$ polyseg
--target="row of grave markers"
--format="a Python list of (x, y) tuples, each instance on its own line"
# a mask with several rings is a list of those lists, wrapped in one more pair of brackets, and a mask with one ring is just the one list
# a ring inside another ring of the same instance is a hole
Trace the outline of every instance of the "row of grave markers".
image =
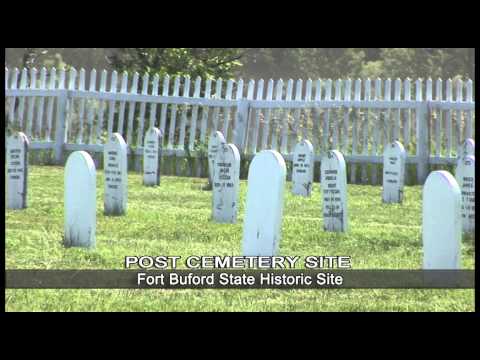
[[(425, 185), (423, 204), (423, 235), (425, 252), (424, 267), (431, 268), (458, 266), (461, 231), (474, 231), (474, 172), (475, 160), (473, 139), (465, 142), (457, 167), (457, 180), (446, 171), (436, 171), (431, 173)], [(244, 226), (243, 247), (244, 255), (274, 256), (278, 251), (280, 241), (286, 168), (284, 158), (275, 150), (265, 150), (255, 156), (249, 168), (246, 213)], [(78, 151), (69, 156), (65, 171), (65, 246), (95, 246), (96, 200), (96, 171), (94, 163), (89, 154), (83, 151)], [(218, 143), (211, 146), (216, 152), (209, 158), (213, 188), (212, 218), (219, 222), (235, 223), (237, 218), (240, 158), (239, 153), (234, 144), (226, 144), (222, 134), (218, 132), (211, 138)], [(324, 226), (326, 231), (347, 231), (348, 225), (346, 187), (346, 165), (342, 154), (335, 150), (328, 152), (321, 164)], [(113, 133), (104, 149), (105, 177), (105, 215), (125, 215), (127, 202), (127, 146), (120, 134)], [(26, 208), (28, 169), (28, 138), (22, 133), (17, 133), (7, 138), (7, 208)], [(395, 142), (385, 151), (384, 202), (398, 202), (403, 198), (404, 150), (400, 143)], [(294, 170), (297, 174), (293, 189), (301, 195), (310, 195), (313, 182), (310, 178), (312, 172), (313, 148), (309, 142), (305, 140), (299, 144), (294, 159)], [(161, 131), (151, 128), (145, 141), (148, 150), (144, 154), (144, 185), (158, 185), (161, 154)], [(390, 189), (391, 197), (385, 196), (385, 188)], [(394, 177), (397, 181), (390, 181)]]

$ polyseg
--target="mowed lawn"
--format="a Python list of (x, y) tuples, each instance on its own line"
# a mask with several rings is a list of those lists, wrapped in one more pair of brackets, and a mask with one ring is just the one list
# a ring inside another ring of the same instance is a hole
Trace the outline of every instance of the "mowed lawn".
[[(123, 269), (124, 256), (143, 255), (175, 255), (185, 257), (192, 255), (241, 255), (241, 245), (247, 182), (242, 180), (238, 224), (214, 224), (210, 219), (211, 211), (211, 192), (202, 190), (205, 179), (162, 176), (160, 188), (143, 187), (141, 174), (129, 173), (128, 214), (122, 217), (104, 217), (103, 212), (103, 171), (97, 171), (97, 247), (93, 250), (63, 247), (63, 167), (30, 166), (28, 209), (21, 211), (6, 210), (6, 269)], [(6, 311), (314, 311), (474, 311), (474, 290), (397, 290), (393, 289), (331, 290), (140, 290), (20, 290), (6, 289)], [(295, 197), (290, 194), (291, 183), (287, 181), (280, 255), (351, 255), (353, 269), (420, 269), (422, 265), (421, 222), (421, 186), (406, 187), (404, 205), (383, 205), (381, 201), (381, 186), (348, 185), (348, 205), (350, 228), (348, 234), (327, 233), (323, 231), (320, 186), (315, 182), (312, 198)], [(464, 239), (462, 246), (462, 268), (474, 269), (474, 244), (472, 239)]]

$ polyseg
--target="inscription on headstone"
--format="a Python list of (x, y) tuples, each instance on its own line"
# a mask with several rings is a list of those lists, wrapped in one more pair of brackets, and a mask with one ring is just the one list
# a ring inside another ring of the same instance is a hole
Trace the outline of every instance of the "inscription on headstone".
[(331, 150), (322, 158), (321, 167), (321, 184), (323, 196), (323, 207), (324, 231), (346, 232), (348, 228), (347, 197), (346, 166), (343, 155), (338, 150)]
[(105, 185), (104, 208), (105, 215), (121, 215), (125, 214), (127, 207), (127, 146), (122, 136), (118, 133), (113, 133), (104, 147), (104, 163)]
[(73, 246), (84, 247), (95, 247), (96, 218), (96, 171), (94, 163), (90, 155), (84, 151), (76, 151), (70, 155), (65, 166), (64, 185), (64, 245), (67, 247)]
[(457, 163), (456, 172), (456, 179), (461, 191), (462, 202), (461, 205), (461, 214), (463, 231), (469, 233), (474, 233), (475, 227), (475, 157), (471, 155), (467, 155), (462, 157)]
[(313, 146), (309, 140), (303, 140), (295, 146), (293, 155), (292, 178), (292, 192), (294, 195), (309, 196), (311, 195), (314, 171), (314, 151)]
[(278, 253), (281, 236), (281, 229), (283, 210), (284, 194), (284, 190), (286, 178), (286, 167), (284, 159), (278, 152), (271, 150), (264, 150), (257, 154), (254, 158), (249, 167), (247, 196), (246, 205), (246, 213), (244, 222), (243, 237), (243, 256), (273, 256)]
[(227, 142), (226, 141), (223, 135), (220, 131), (215, 131), (212, 135), (209, 140), (208, 145), (208, 163), (209, 175), (210, 183), (214, 184), (213, 183), (213, 175), (215, 159), (217, 152), (219, 149), (221, 144), (225, 144)]
[(144, 142), (144, 148), (143, 165), (144, 169), (143, 180), (143, 184), (147, 186), (158, 186), (160, 183), (161, 155), (162, 149), (162, 133), (158, 128), (152, 127), (147, 131)]
[(239, 186), (240, 160), (240, 155), (237, 147), (233, 144), (221, 144), (220, 148), (217, 152), (214, 166), (215, 166), (213, 182), (212, 203), (212, 217), (214, 221), (221, 223), (236, 223), (237, 217)]
[(28, 150), (29, 142), (27, 136), (21, 132), (17, 132), (7, 138), (6, 171), (7, 169), (7, 209), (23, 209), (27, 207), (28, 173)]
[(384, 151), (383, 158), (383, 195), (382, 193), (383, 202), (388, 203), (402, 203), (403, 199), (404, 191), (405, 165), (406, 157), (406, 153), (403, 146), (400, 142), (396, 141), (387, 145)]

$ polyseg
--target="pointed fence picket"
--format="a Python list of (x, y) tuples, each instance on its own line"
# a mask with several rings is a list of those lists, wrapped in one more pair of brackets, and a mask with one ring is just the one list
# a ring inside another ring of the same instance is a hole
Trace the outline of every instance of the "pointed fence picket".
[[(296, 80), (269, 79), (266, 84), (263, 79), (247, 81), (230, 79), (206, 79), (196, 78), (193, 85), (188, 76), (184, 77), (154, 74), (122, 73), (101, 71), (97, 89), (97, 71), (71, 68), (67, 72), (63, 69), (11, 69), (5, 68), (5, 83), (6, 132), (21, 130), (31, 138), (31, 150), (53, 149), (57, 160), (61, 161), (63, 151), (82, 150), (101, 152), (107, 135), (115, 131), (121, 133), (129, 146), (129, 153), (138, 157), (143, 154), (143, 136), (150, 126), (156, 126), (162, 130), (166, 157), (177, 158), (176, 172), (183, 172), (182, 158), (205, 157), (205, 146), (212, 131), (219, 129), (229, 142), (237, 142), (244, 158), (249, 159), (260, 150), (273, 149), (280, 151), (287, 161), (291, 161), (291, 151), (302, 137), (313, 142), (317, 163), (326, 150), (340, 149), (349, 165), (350, 181), (378, 184), (383, 151), (388, 144), (395, 140), (401, 141), (408, 153), (407, 163), (417, 166), (417, 181), (421, 183), (429, 166), (454, 164), (457, 154), (457, 147), (466, 139), (474, 136), (475, 121), (473, 81), (469, 79), (426, 80), (376, 79)], [(188, 174), (205, 175), (200, 160), (195, 171), (190, 168)], [(357, 175), (357, 165), (361, 171)]]

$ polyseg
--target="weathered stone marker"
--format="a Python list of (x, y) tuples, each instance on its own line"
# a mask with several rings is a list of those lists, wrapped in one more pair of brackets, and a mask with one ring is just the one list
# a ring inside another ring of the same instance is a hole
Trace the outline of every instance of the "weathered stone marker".
[(423, 222), (422, 227), (423, 249), (423, 269), (459, 269), (461, 257), (461, 194), (460, 189), (454, 177), (448, 171), (435, 171), (430, 173), (425, 183), (423, 191)]
[(392, 143), (387, 145), (384, 151), (383, 158), (383, 192), (382, 197), (384, 203), (402, 203), (403, 199), (404, 191), (405, 165), (406, 159), (406, 153), (402, 143), (395, 141)]
[(143, 184), (146, 186), (158, 186), (160, 183), (161, 155), (162, 153), (162, 131), (155, 127), (151, 127), (147, 132), (145, 137), (144, 144), (144, 149), (143, 166), (144, 170), (143, 179)]
[(96, 172), (95, 165), (90, 155), (84, 151), (76, 151), (70, 155), (65, 166), (64, 185), (64, 245), (67, 247), (73, 246), (84, 247), (95, 247), (96, 217)]
[(464, 141), (459, 151), (459, 157), (466, 156), (470, 155), (475, 156), (475, 143), (473, 139), (469, 138)]
[(309, 140), (303, 140), (295, 146), (293, 155), (292, 178), (292, 192), (294, 195), (307, 196), (307, 197), (311, 195), (314, 171), (314, 151), (313, 146)]
[(27, 136), (21, 132), (17, 132), (7, 138), (7, 152), (6, 156), (7, 182), (7, 209), (23, 209), (27, 207), (28, 174), (28, 150), (29, 142)]
[(331, 150), (322, 158), (321, 167), (321, 184), (323, 195), (323, 207), (324, 231), (345, 232), (348, 230), (347, 195), (346, 166), (343, 155), (338, 150)]
[(105, 183), (104, 206), (104, 211), (105, 215), (121, 215), (125, 214), (127, 207), (127, 146), (121, 135), (118, 133), (113, 133), (109, 138), (108, 142), (104, 146), (104, 163)]
[(461, 157), (458, 161), (455, 174), (456, 176), (456, 180), (460, 188), (462, 200), (461, 208), (462, 228), (464, 232), (470, 233), (474, 233), (475, 227), (475, 157), (471, 155)]
[(243, 256), (274, 256), (278, 253), (281, 236), (281, 229), (283, 210), (284, 192), (286, 177), (286, 165), (284, 159), (278, 152), (271, 150), (264, 150), (257, 154), (252, 161), (249, 168), (246, 207), (246, 213), (244, 222), (243, 237)]
[(213, 179), (212, 206), (212, 217), (215, 222), (224, 223), (236, 223), (237, 219), (238, 200), (239, 190), (240, 160), (240, 155), (237, 147), (233, 144), (221, 144), (215, 158), (215, 167)]
[(211, 184), (213, 184), (213, 175), (215, 159), (217, 152), (220, 147), (221, 144), (226, 144), (226, 141), (223, 135), (220, 131), (215, 131), (211, 136), (208, 143), (208, 161), (209, 179)]

